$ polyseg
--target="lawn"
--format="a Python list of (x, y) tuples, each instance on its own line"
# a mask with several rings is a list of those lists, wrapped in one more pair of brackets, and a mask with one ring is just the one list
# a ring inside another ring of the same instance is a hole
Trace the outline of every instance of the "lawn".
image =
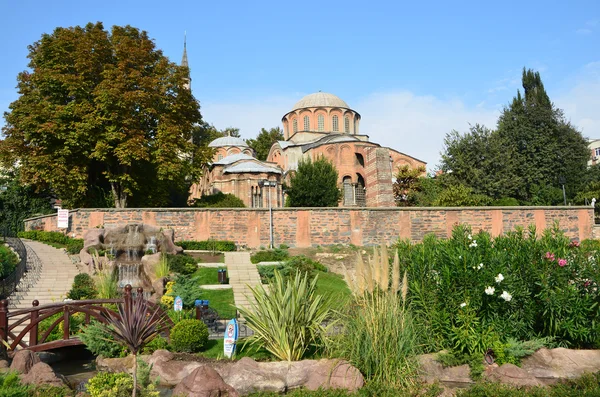
[(344, 307), (351, 296), (351, 292), (348, 287), (342, 276), (331, 272), (316, 272), (318, 276), (317, 289), (318, 293), (334, 297), (333, 304), (335, 309), (341, 309)]
[(203, 267), (199, 267), (197, 271), (191, 277), (199, 277), (199, 285), (210, 285), (219, 284), (218, 279), (218, 270), (225, 269), (227, 268), (223, 267), (217, 268)]
[(207, 290), (203, 289), (201, 294), (198, 299), (209, 300), (209, 308), (216, 310), (220, 318), (226, 319), (230, 319), (235, 318), (236, 314), (236, 309), (234, 303), (234, 297), (232, 289), (217, 290)]

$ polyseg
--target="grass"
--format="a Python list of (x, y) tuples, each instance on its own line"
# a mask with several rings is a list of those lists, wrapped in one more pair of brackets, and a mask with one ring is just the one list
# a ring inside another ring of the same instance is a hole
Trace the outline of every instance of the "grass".
[(338, 310), (344, 308), (351, 297), (351, 292), (343, 278), (343, 277), (337, 274), (329, 272), (315, 272), (318, 274), (317, 289), (317, 293), (324, 295), (329, 295), (335, 297), (333, 301), (333, 309)]
[(209, 307), (217, 311), (220, 318), (231, 319), (236, 317), (236, 310), (234, 302), (233, 289), (215, 290), (207, 290), (203, 289), (201, 295), (198, 299), (209, 300)]
[[(271, 361), (275, 359), (273, 355), (264, 349), (254, 346), (250, 346), (250, 343), (246, 344), (244, 340), (240, 339), (237, 345), (235, 358), (238, 359), (245, 357), (250, 357), (258, 361)], [(219, 359), (224, 358), (224, 343), (222, 338), (215, 340), (209, 340), (206, 346), (208, 350), (198, 353), (199, 356), (210, 358)]]
[(227, 268), (223, 267), (215, 268), (205, 267), (199, 267), (197, 271), (191, 277), (199, 277), (199, 285), (212, 285), (219, 284), (218, 279), (218, 270), (225, 269)]

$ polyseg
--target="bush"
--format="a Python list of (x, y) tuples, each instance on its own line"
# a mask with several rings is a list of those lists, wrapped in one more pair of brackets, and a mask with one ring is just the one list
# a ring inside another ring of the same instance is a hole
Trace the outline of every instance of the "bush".
[(189, 320), (182, 320), (174, 326), (170, 333), (171, 345), (174, 350), (178, 352), (197, 352), (201, 351), (208, 341), (209, 333), (206, 324), (199, 320), (191, 319)]
[(194, 258), (188, 255), (183, 254), (177, 255), (173, 255), (167, 254), (167, 260), (170, 271), (181, 274), (185, 275), (189, 275), (194, 273), (198, 268), (198, 261)]
[(157, 350), (166, 350), (170, 347), (169, 346), (168, 340), (160, 336), (157, 336), (143, 348), (142, 353), (144, 355), (149, 355), (153, 353)]
[(66, 247), (66, 249), (69, 254), (75, 255), (80, 253), (84, 246), (84, 240), (82, 239), (71, 239), (67, 242)]
[(519, 201), (515, 198), (511, 197), (506, 197), (494, 201), (490, 204), (493, 206), (518, 206), (520, 205)]
[(210, 195), (205, 195), (198, 199), (195, 199), (193, 206), (201, 208), (242, 208), (246, 207), (243, 201), (234, 195), (232, 194), (227, 194), (220, 192)]
[(313, 278), (317, 271), (325, 272), (329, 271), (324, 265), (317, 261), (315, 261), (303, 255), (292, 257), (285, 261), (285, 263), (280, 265), (258, 265), (257, 268), (263, 284), (268, 282), (274, 278), (274, 274), (276, 270), (285, 278), (293, 277), (297, 271), (303, 274), (308, 274), (309, 278)]
[(0, 397), (28, 397), (28, 393), (29, 387), (21, 384), (18, 374), (15, 372), (11, 372), (9, 373), (0, 373)]
[(287, 250), (279, 249), (272, 250), (262, 250), (255, 253), (251, 256), (251, 262), (254, 264), (262, 262), (266, 262), (281, 261), (285, 260), (289, 258), (289, 254)]
[(97, 294), (94, 282), (92, 278), (89, 274), (85, 273), (81, 273), (76, 275), (73, 282), (71, 290), (67, 294), (67, 299), (79, 300), (92, 299), (96, 298)]
[(194, 303), (196, 299), (199, 299), (202, 294), (202, 290), (199, 283), (199, 277), (187, 277), (183, 275), (178, 275), (174, 281), (167, 283), (167, 291), (163, 297), (169, 297), (161, 300), (161, 302), (173, 309), (174, 298), (178, 296), (182, 298), (184, 308), (189, 308), (194, 307)]
[(201, 241), (180, 241), (175, 244), (181, 246), (185, 250), (197, 250), (216, 251), (227, 252), (236, 251), (236, 245), (233, 241), (217, 240), (205, 240)]
[(110, 334), (106, 330), (106, 326), (95, 321), (93, 321), (89, 324), (81, 327), (81, 331), (78, 336), (81, 341), (85, 344), (86, 348), (96, 356), (101, 356), (108, 358), (125, 357), (127, 354), (127, 350), (115, 341), (113, 339)]
[(10, 275), (14, 271), (16, 267), (19, 262), (19, 258), (17, 256), (9, 247), (0, 244), (0, 280)]
[(118, 373), (100, 372), (89, 380), (87, 386), (87, 391), (91, 397), (129, 397), (132, 395), (133, 387), (133, 379), (128, 373)]
[(18, 233), (18, 237), (28, 239), (34, 240), (46, 243), (52, 243), (56, 244), (65, 245), (72, 239), (66, 235), (60, 232), (51, 232), (35, 230), (33, 231), (24, 231)]

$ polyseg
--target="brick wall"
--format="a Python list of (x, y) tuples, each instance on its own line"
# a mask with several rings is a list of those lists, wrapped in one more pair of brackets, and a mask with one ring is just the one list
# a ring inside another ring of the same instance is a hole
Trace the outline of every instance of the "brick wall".
[[(533, 224), (540, 230), (553, 225), (554, 221), (559, 221), (560, 226), (570, 238), (583, 239), (592, 238), (593, 218), (593, 209), (589, 207), (466, 207), (462, 208), (310, 208), (302, 209), (280, 208), (273, 209), (273, 233), (275, 245), (283, 244), (300, 247), (337, 244), (353, 244), (359, 246), (393, 242), (400, 237), (420, 241), (429, 232), (441, 237), (448, 237), (455, 224), (469, 224), (475, 232), (483, 229), (495, 236), (513, 230), (517, 226), (526, 227)], [(269, 245), (269, 211), (264, 209), (186, 209), (81, 209), (70, 211), (69, 235), (81, 238), (87, 229), (103, 226), (107, 227), (132, 223), (142, 223), (174, 229), (176, 240), (199, 240), (214, 239), (235, 241), (239, 245), (255, 248)], [(25, 229), (57, 230), (55, 214), (25, 219)]]

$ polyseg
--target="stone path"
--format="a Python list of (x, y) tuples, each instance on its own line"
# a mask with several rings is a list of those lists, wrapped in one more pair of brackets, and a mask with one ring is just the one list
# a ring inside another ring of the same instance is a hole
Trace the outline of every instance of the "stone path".
[[(40, 276), (34, 284), (25, 292), (21, 292), (18, 302), (12, 294), (9, 298), (10, 305), (8, 310), (12, 311), (22, 309), (31, 308), (33, 300), (37, 299), (40, 305), (63, 301), (67, 293), (71, 288), (74, 278), (79, 272), (77, 267), (63, 250), (39, 242), (26, 240), (22, 242), (33, 251), (37, 256), (41, 264)], [(18, 333), (24, 326), (16, 329)], [(28, 335), (24, 340), (28, 343)]]
[(261, 284), (260, 277), (257, 270), (256, 265), (252, 264), (250, 260), (250, 253), (246, 252), (225, 252), (225, 266), (226, 264), (229, 279), (229, 283), (232, 287), (234, 295), (235, 306), (248, 307), (250, 302), (249, 299), (254, 303), (253, 297), (249, 287), (254, 287)]

